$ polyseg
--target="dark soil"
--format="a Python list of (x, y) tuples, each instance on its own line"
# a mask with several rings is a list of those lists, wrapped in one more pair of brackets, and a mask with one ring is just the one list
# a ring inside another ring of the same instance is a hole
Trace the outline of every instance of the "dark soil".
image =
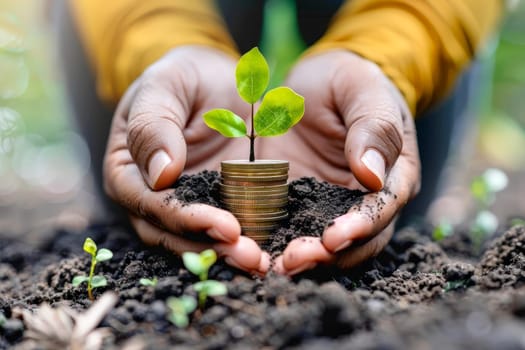
[[(516, 226), (500, 233), (479, 252), (468, 250), (466, 234), (461, 231), (439, 243), (433, 242), (425, 230), (409, 228), (399, 231), (384, 251), (376, 258), (351, 271), (344, 272), (325, 267), (290, 279), (272, 274), (263, 279), (253, 277), (220, 263), (212, 267), (209, 277), (226, 282), (228, 295), (210, 299), (204, 310), (195, 312), (187, 329), (178, 329), (165, 319), (168, 311), (165, 301), (169, 296), (195, 295), (191, 286), (197, 279), (183, 268), (179, 258), (164, 251), (143, 246), (136, 237), (119, 226), (95, 225), (85, 232), (57, 231), (49, 240), (37, 246), (0, 236), (0, 312), (7, 319), (0, 328), (0, 348), (27, 348), (24, 342), (25, 325), (17, 316), (20, 309), (35, 310), (43, 301), (55, 306), (66, 305), (80, 312), (91, 305), (83, 287), (72, 288), (71, 278), (87, 271), (90, 257), (81, 250), (86, 236), (92, 237), (98, 245), (113, 250), (114, 258), (97, 266), (97, 272), (107, 277), (109, 286), (94, 291), (97, 298), (106, 290), (118, 292), (118, 305), (103, 319), (101, 326), (109, 327), (111, 336), (105, 339), (104, 348), (122, 348), (126, 346), (150, 349), (174, 348), (181, 349), (279, 349), (525, 349), (525, 227)], [(360, 204), (360, 194), (307, 178), (290, 183), (290, 217), (266, 247), (274, 254), (280, 252), (291, 239), (299, 235), (319, 235), (332, 219), (345, 212), (351, 206)], [(206, 172), (198, 176), (181, 177), (172, 196), (188, 202), (204, 202), (217, 206), (217, 173)], [(140, 286), (141, 277), (157, 277), (159, 281), (155, 287)]]

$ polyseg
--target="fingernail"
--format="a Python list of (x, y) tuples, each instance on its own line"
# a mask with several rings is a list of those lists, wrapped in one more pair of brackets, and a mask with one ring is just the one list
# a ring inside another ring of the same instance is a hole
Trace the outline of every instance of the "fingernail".
[(346, 240), (335, 249), (334, 250), (335, 253), (339, 252), (345, 249), (351, 245), (352, 241), (353, 240)]
[(366, 151), (362, 157), (361, 160), (365, 165), (377, 178), (381, 184), (381, 188), (383, 187), (385, 174), (385, 162), (383, 156), (376, 150), (371, 148)]
[(207, 235), (220, 241), (228, 243), (232, 243), (233, 241), (225, 236), (225, 235), (214, 227), (212, 227), (206, 231)]
[(261, 256), (261, 258), (258, 271), (260, 273), (266, 274), (268, 271), (270, 267), (271, 263), (271, 259), (269, 254), (265, 252), (263, 252)]
[(149, 162), (148, 169), (148, 180), (150, 187), (154, 187), (163, 171), (172, 161), (168, 154), (163, 150), (159, 150), (152, 156)]

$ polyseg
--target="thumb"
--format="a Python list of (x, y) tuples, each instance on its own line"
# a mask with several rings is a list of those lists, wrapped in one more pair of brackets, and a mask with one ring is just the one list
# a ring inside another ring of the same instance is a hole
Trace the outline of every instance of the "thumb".
[(182, 97), (158, 87), (156, 88), (146, 87), (138, 92), (129, 113), (127, 128), (127, 145), (132, 157), (150, 188), (154, 190), (164, 189), (174, 183), (183, 171), (186, 161), (186, 154), (187, 148), (183, 133), (184, 121), (190, 113), (184, 108), (190, 103), (183, 103)]
[(345, 152), (351, 171), (359, 182), (365, 187), (372, 191), (378, 191), (383, 188), (386, 176), (390, 168), (393, 166), (400, 154), (403, 146), (403, 123), (401, 110), (393, 113), (391, 108), (383, 110), (377, 108), (373, 110), (365, 113), (356, 113), (357, 117), (348, 116), (347, 120), (351, 120), (349, 129), (347, 133), (345, 145)]

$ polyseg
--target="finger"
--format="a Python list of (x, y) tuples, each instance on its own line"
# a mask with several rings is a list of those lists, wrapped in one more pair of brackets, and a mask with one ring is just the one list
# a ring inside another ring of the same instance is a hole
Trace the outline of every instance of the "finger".
[(252, 273), (263, 275), (268, 271), (270, 264), (270, 258), (268, 254), (262, 251), (254, 241), (244, 236), (239, 238), (236, 242), (230, 243), (220, 243), (198, 242), (183, 238), (161, 229), (136, 216), (131, 216), (131, 221), (139, 236), (146, 244), (154, 246), (160, 246), (179, 255), (189, 251), (195, 252), (199, 252), (210, 248), (215, 250), (220, 257), (224, 257), (226, 263), (242, 270)]
[(386, 175), (393, 166), (401, 153), (404, 139), (405, 123), (410, 118), (410, 113), (403, 98), (399, 92), (376, 64), (361, 59), (357, 59), (361, 69), (357, 71), (344, 68), (332, 81), (333, 90), (339, 92), (335, 94), (335, 103), (341, 114), (348, 130), (345, 145), (345, 154), (352, 172), (360, 183), (371, 191), (379, 191), (384, 185)]
[(356, 246), (351, 246), (345, 250), (337, 254), (336, 263), (337, 266), (342, 269), (348, 269), (358, 265), (363, 262), (379, 254), (389, 242), (394, 232), (394, 225), (393, 221), (387, 228), (364, 244)]
[(371, 239), (377, 234), (385, 229), (394, 219), (397, 214), (404, 206), (419, 190), (419, 164), (416, 150), (412, 153), (409, 148), (399, 159), (396, 165), (389, 174), (385, 187), (380, 192), (365, 194), (362, 203), (353, 207), (345, 214), (335, 219), (332, 225), (326, 228), (322, 240), (324, 245), (330, 252), (337, 253), (348, 247), (357, 241)]
[(345, 151), (352, 172), (361, 184), (372, 191), (378, 191), (383, 188), (386, 175), (388, 171), (394, 164), (400, 155), (403, 145), (403, 124), (400, 110), (396, 110), (396, 107), (382, 105), (377, 101), (366, 101), (365, 103), (375, 107), (369, 110), (368, 107), (362, 107), (361, 111), (354, 110), (355, 116), (346, 136)]
[(324, 247), (319, 238), (315, 237), (302, 237), (292, 240), (287, 246), (282, 255), (277, 258), (274, 264), (274, 271), (280, 274), (289, 275), (294, 275), (313, 268), (319, 263), (330, 263), (335, 261), (335, 256)]
[(105, 162), (105, 174), (107, 193), (117, 202), (134, 214), (143, 218), (175, 234), (184, 232), (205, 233), (215, 239), (226, 242), (233, 242), (237, 240), (241, 232), (240, 225), (232, 214), (224, 210), (204, 204), (192, 204), (188, 205), (179, 201), (174, 195), (174, 190), (153, 191), (144, 183), (143, 178), (137, 166), (133, 161), (126, 147), (109, 152)]
[(185, 74), (172, 70), (170, 80), (178, 82), (176, 86), (166, 84), (165, 72), (161, 74), (154, 67), (145, 73), (140, 83), (127, 117), (127, 146), (135, 162), (149, 187), (156, 190), (165, 188), (173, 183), (181, 173), (186, 163), (186, 144), (182, 131), (190, 114), (193, 103), (192, 98), (187, 92), (189, 88)]

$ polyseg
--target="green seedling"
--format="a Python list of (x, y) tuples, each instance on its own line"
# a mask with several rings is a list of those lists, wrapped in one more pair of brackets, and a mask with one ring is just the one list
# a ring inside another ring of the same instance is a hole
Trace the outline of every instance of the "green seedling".
[(145, 278), (141, 278), (139, 281), (140, 284), (144, 286), (149, 286), (154, 287), (157, 285), (158, 281), (158, 280), (155, 276), (153, 279)]
[(444, 292), (449, 292), (454, 290), (463, 289), (466, 287), (467, 287), (468, 281), (468, 279), (461, 279), (463, 280), (447, 281), (447, 282), (444, 289)]
[(170, 312), (168, 316), (168, 320), (176, 326), (180, 328), (184, 328), (188, 326), (189, 322), (189, 315), (196, 309), (197, 303), (193, 297), (189, 296), (183, 296), (179, 298), (173, 297), (168, 298), (166, 302)]
[(94, 275), (95, 266), (98, 262), (107, 261), (113, 257), (113, 253), (108, 249), (103, 248), (101, 249), (97, 249), (97, 245), (95, 243), (92, 239), (88, 237), (85, 241), (83, 245), (84, 251), (91, 255), (91, 264), (90, 269), (89, 276), (75, 276), (72, 282), (73, 286), (77, 287), (84, 282), (87, 282), (87, 286), (88, 296), (91, 301), (95, 300), (93, 299), (92, 289), (107, 286), (107, 281), (105, 277), (101, 275)]
[(481, 175), (473, 179), (470, 188), (471, 193), (477, 203), (477, 213), (470, 230), (471, 237), (475, 251), (479, 252), (482, 243), (487, 236), (495, 232), (499, 224), (497, 217), (490, 211), (490, 207), (494, 200), (497, 193), (505, 189), (508, 183), (508, 178), (504, 172), (495, 168), (489, 168)]
[(200, 281), (194, 285), (194, 289), (198, 293), (199, 307), (203, 308), (208, 296), (214, 296), (225, 295), (227, 292), (227, 288), (222, 282), (214, 280), (208, 280), (208, 272), (211, 266), (216, 262), (217, 258), (215, 251), (211, 249), (207, 249), (200, 253), (186, 252), (182, 255), (184, 266), (191, 272), (199, 277)]
[(470, 190), (472, 195), (476, 200), (478, 204), (482, 209), (486, 209), (491, 205), (495, 198), (496, 193), (500, 192), (506, 188), (508, 184), (508, 178), (506, 174), (499, 169), (493, 168), (489, 168), (484, 171), (483, 174), (474, 178), (471, 183)]
[(433, 240), (436, 241), (440, 241), (449, 236), (453, 234), (453, 228), (451, 224), (447, 222), (444, 221), (437, 225), (434, 229), (432, 235)]
[(241, 98), (251, 106), (250, 118), (251, 122), (249, 134), (244, 119), (227, 109), (213, 109), (207, 112), (203, 116), (204, 121), (208, 127), (217, 131), (226, 137), (232, 138), (239, 137), (248, 137), (250, 141), (249, 161), (255, 161), (254, 141), (257, 136), (277, 136), (285, 133), (293, 126), (299, 122), (304, 113), (304, 98), (288, 87), (278, 87), (271, 90), (266, 93), (256, 113), (254, 113), (254, 105), (261, 98), (269, 83), (269, 67), (264, 57), (256, 46), (241, 57), (237, 65), (235, 74), (237, 91)]

